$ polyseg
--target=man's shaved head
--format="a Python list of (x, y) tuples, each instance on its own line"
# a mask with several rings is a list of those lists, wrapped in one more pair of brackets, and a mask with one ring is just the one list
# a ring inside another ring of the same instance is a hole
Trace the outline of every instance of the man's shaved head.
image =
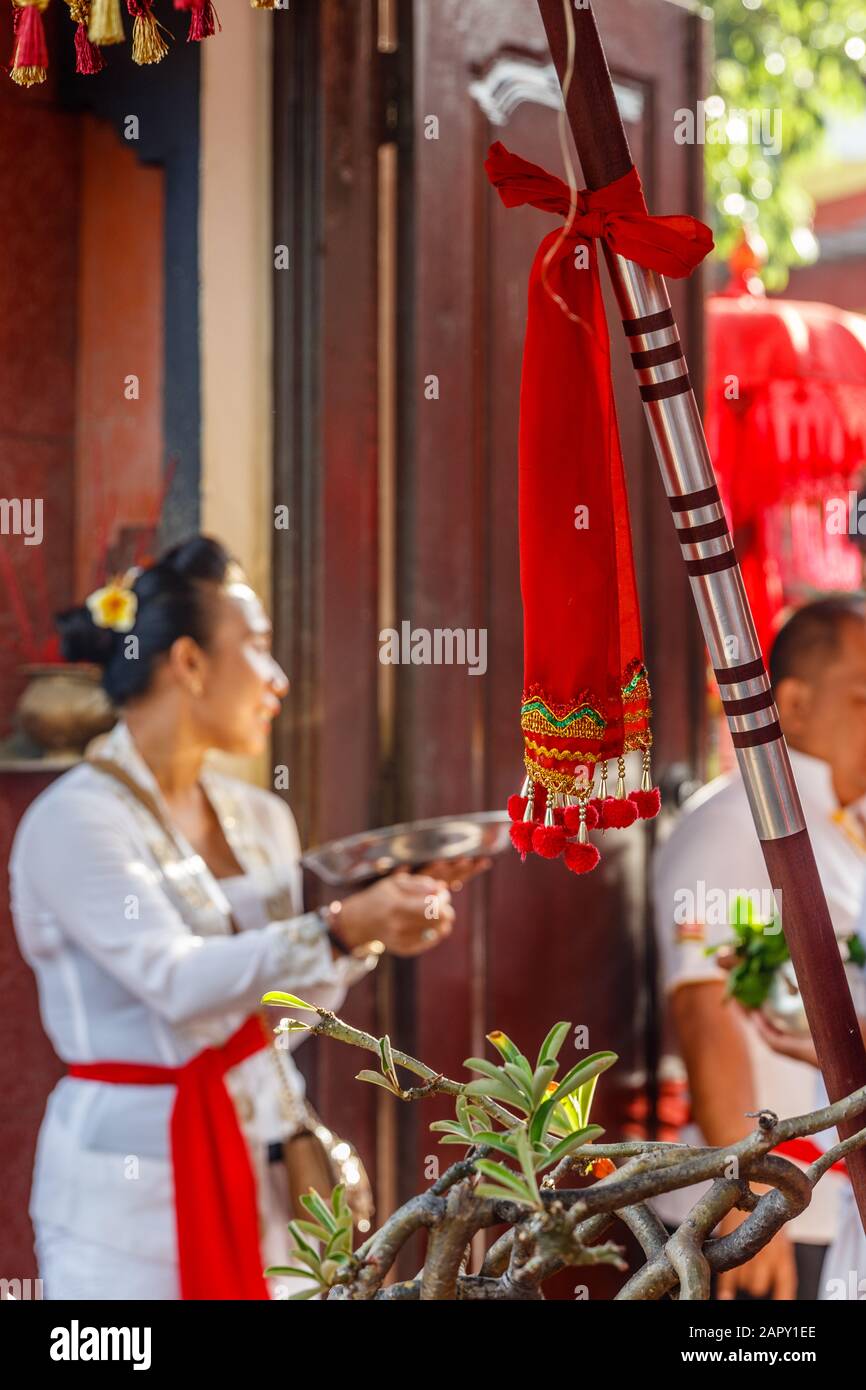
[(772, 647), (769, 664), (771, 682), (784, 735), (792, 747), (825, 761), (830, 767), (839, 804), (846, 805), (866, 795), (866, 599), (861, 595), (838, 595), (804, 605), (781, 628)]
[(858, 595), (836, 595), (804, 605), (787, 620), (776, 636), (769, 656), (769, 673), (774, 693), (783, 679), (792, 678), (814, 683), (826, 668), (841, 655), (846, 627), (851, 623), (866, 624), (866, 599)]

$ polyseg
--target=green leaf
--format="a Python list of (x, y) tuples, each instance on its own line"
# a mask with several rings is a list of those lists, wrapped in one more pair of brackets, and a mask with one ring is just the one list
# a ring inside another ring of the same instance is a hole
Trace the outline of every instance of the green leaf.
[(538, 1105), (544, 1097), (548, 1085), (551, 1081), (557, 1069), (558, 1064), (555, 1058), (541, 1063), (534, 1074), (532, 1086), (532, 1101), (534, 1107)]
[(527, 1185), (532, 1194), (534, 1202), (540, 1202), (540, 1195), (538, 1189), (535, 1170), (538, 1161), (537, 1157), (533, 1152), (529, 1138), (525, 1129), (521, 1128), (517, 1131), (516, 1138), (518, 1156)]
[(593, 1099), (598, 1080), (598, 1075), (581, 1085), (570, 1098), (573, 1102), (577, 1114), (578, 1126), (582, 1127), (588, 1123)]
[(363, 1070), (356, 1075), (355, 1079), (367, 1082), (379, 1086), (389, 1092), (389, 1094), (395, 1095), (396, 1093), (392, 1084), (387, 1078), (370, 1070)]
[(321, 1290), (321, 1285), (313, 1286), (309, 1291), (300, 1291), (289, 1295), (289, 1301), (303, 1301), (308, 1300), (316, 1296)]
[(394, 1084), (398, 1084), (394, 1065), (393, 1054), (389, 1037), (385, 1034), (379, 1041), (380, 1054), (383, 1073), (391, 1079)]
[(337, 1224), (329, 1206), (315, 1190), (311, 1188), (308, 1192), (300, 1196), (300, 1202), (315, 1218), (321, 1222), (328, 1232), (333, 1232)]
[(483, 1075), (492, 1079), (498, 1079), (502, 1074), (502, 1069), (496, 1064), (486, 1059), (482, 1058), (471, 1057), (464, 1060), (464, 1066), (466, 1069), (476, 1071)]
[(500, 1030), (496, 1030), (486, 1035), (486, 1039), (497, 1049), (506, 1061), (517, 1064), (523, 1055), (507, 1035)]
[(549, 1152), (546, 1166), (556, 1164), (570, 1152), (584, 1144), (592, 1143), (604, 1133), (603, 1127), (595, 1125), (590, 1125), (567, 1136), (554, 1146)]
[(522, 1186), (523, 1182), (519, 1174), (502, 1163), (491, 1159), (478, 1159), (475, 1164), (477, 1171), (490, 1178), (509, 1186)]
[(345, 1244), (345, 1238), (351, 1231), (351, 1226), (339, 1225), (331, 1237), (324, 1251), (324, 1258), (334, 1258), (335, 1252), (340, 1247)]
[(544, 1138), (549, 1120), (553, 1115), (555, 1110), (569, 1094), (611, 1066), (617, 1059), (617, 1054), (610, 1052), (599, 1052), (579, 1063), (567, 1073), (556, 1089), (538, 1108), (533, 1117), (530, 1129), (531, 1142), (538, 1142)]
[(301, 1218), (295, 1218), (294, 1223), (298, 1229), (303, 1231), (317, 1241), (323, 1243), (329, 1239), (330, 1231), (317, 1222), (308, 1221)]
[(550, 1101), (554, 1104), (594, 1077), (605, 1071), (618, 1060), (617, 1054), (613, 1052), (603, 1051), (594, 1054), (570, 1070), (558, 1085), (556, 1091), (551, 1094)]
[(474, 1123), (478, 1125), (483, 1129), (487, 1129), (490, 1124), (490, 1117), (488, 1113), (479, 1106), (475, 1104), (467, 1104), (467, 1110)]
[(342, 1211), (348, 1213), (348, 1206), (344, 1200), (345, 1188), (345, 1184), (339, 1183), (333, 1190), (331, 1200), (332, 1211), (338, 1218)]
[(513, 1192), (503, 1187), (499, 1187), (493, 1184), (481, 1183), (475, 1190), (478, 1196), (499, 1201), (519, 1202), (530, 1207), (534, 1206), (531, 1194), (525, 1189), (520, 1193)]
[[(310, 1274), (308, 1270), (297, 1268), (290, 1266), (275, 1266), (267, 1268), (264, 1272), (265, 1277), (275, 1277), (283, 1275), (289, 1276), (300, 1277), (309, 1280)], [(318, 1284), (313, 1287), (318, 1289)]]
[(475, 1144), (485, 1144), (507, 1154), (512, 1157), (517, 1158), (517, 1148), (513, 1139), (507, 1137), (507, 1132), (497, 1132), (487, 1130), (475, 1132), (474, 1139)]
[(305, 1254), (314, 1259), (318, 1260), (318, 1252), (305, 1240), (301, 1234), (297, 1220), (293, 1220), (288, 1225), (288, 1230), (293, 1239), (298, 1246)]
[(308, 1003), (291, 994), (278, 991), (266, 993), (262, 998), (262, 1004), (278, 1004), (313, 1012), (318, 1012), (317, 1006)]
[(537, 1067), (550, 1060), (555, 1060), (558, 1056), (564, 1041), (570, 1030), (571, 1026), (570, 1022), (560, 1022), (553, 1026), (544, 1041), (538, 1054)]
[(292, 1252), (294, 1258), (307, 1267), (314, 1277), (318, 1279), (320, 1271), (320, 1260), (318, 1256), (309, 1255), (299, 1249)]
[(515, 1086), (523, 1099), (528, 1103), (532, 1104), (532, 1090), (533, 1078), (531, 1073), (512, 1063), (505, 1063), (503, 1070)]
[(466, 1137), (470, 1137), (467, 1133), (466, 1128), (459, 1125), (452, 1121), (444, 1120), (430, 1123), (429, 1128), (430, 1132), (437, 1132), (453, 1134), (457, 1134)]
[(492, 1098), (517, 1107), (525, 1113), (528, 1108), (524, 1098), (507, 1078), (503, 1077), (497, 1081), (483, 1079), (469, 1083), (464, 1089), (465, 1094)]

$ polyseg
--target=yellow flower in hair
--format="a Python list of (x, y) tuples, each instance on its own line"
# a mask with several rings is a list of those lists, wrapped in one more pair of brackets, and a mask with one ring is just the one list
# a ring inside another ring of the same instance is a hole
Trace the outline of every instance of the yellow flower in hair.
[(96, 591), (85, 600), (95, 626), (123, 633), (129, 632), (135, 624), (138, 602), (136, 595), (122, 581), (112, 580), (104, 587)]

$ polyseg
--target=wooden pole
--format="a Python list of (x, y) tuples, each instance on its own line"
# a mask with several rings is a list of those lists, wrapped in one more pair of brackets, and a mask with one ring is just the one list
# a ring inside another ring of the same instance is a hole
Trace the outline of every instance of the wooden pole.
[[(775, 896), (830, 1100), (837, 1101), (866, 1085), (866, 1056), (841, 957), (821, 884), (733, 544), (721, 504), (716, 479), (663, 277), (610, 252), (605, 244), (605, 254), (629, 343), (646, 415), (705, 638), (711, 656), (756, 829)], [(587, 187), (594, 190), (624, 175), (633, 164), (591, 4), (574, 7), (575, 46), (574, 73), (565, 105)], [(563, 0), (537, 0), (561, 84), (567, 71), (568, 35)], [(866, 1230), (866, 1148), (859, 1148), (846, 1159), (861, 1219)], [(838, 1127), (844, 1139), (866, 1124), (863, 1115)]]

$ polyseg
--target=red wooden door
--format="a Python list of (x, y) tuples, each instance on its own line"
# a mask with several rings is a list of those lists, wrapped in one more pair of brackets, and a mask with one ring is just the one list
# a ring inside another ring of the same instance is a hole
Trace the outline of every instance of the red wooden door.
[[(532, 210), (505, 212), (483, 173), (484, 154), (495, 138), (549, 169), (559, 170), (555, 80), (536, 6), (528, 0), (325, 0), (319, 11), (302, 0), (295, 37), (278, 56), (277, 92), (284, 91), (285, 196), (277, 201), (277, 242), (293, 220), (315, 290), (312, 302), (284, 282), (278, 307), (278, 481), (299, 503), (294, 550), (276, 554), (278, 631), (292, 633), (285, 655), (300, 687), (285, 746), (308, 843), (372, 823), (501, 807), (522, 778), (518, 709), (522, 683), (522, 636), (516, 523), (518, 394), (529, 266), (550, 219)], [(645, 882), (653, 829), (637, 829), (606, 844), (602, 869), (585, 879), (509, 854), (458, 898), (459, 926), (447, 944), (416, 963), (387, 963), (377, 983), (347, 1003), (347, 1014), (456, 1079), (468, 1054), (486, 1051), (485, 1032), (501, 1027), (529, 1051), (559, 1018), (587, 1027), (589, 1048), (614, 1048), (622, 1060), (600, 1089), (599, 1117), (616, 1133), (630, 1084), (652, 1068), (655, 1043), (654, 964)], [(689, 597), (622, 336), (611, 333), (655, 713), (656, 773), (698, 757), (701, 658)], [(674, 112), (701, 97), (703, 20), (670, 0), (604, 0), (597, 10), (634, 153), (652, 209), (701, 212), (700, 150), (673, 143)], [(423, 1189), (454, 1152), (437, 1146), (427, 1127), (451, 1109), (439, 1102), (400, 1106), (350, 1080), (363, 1061), (334, 1046), (317, 1050), (312, 1087), (329, 1121), (346, 1127), (377, 1167), (380, 1211)], [(377, 663), (377, 631), (407, 621), (415, 628), (484, 631), (487, 641), (486, 672), (475, 677), (461, 665), (404, 665), (387, 675)], [(698, 278), (671, 288), (693, 375), (700, 381), (701, 286)], [(318, 389), (303, 389), (311, 343), (317, 354)], [(297, 178), (310, 147), (321, 182)], [(314, 65), (320, 73), (318, 106), (304, 102)], [(295, 339), (287, 380), (279, 345)]]
[[(523, 779), (517, 711), (522, 681), (521, 622), (516, 525), (518, 397), (528, 271), (537, 244), (553, 223), (544, 213), (503, 209), (482, 171), (485, 152), (494, 139), (552, 170), (561, 170), (556, 111), (558, 92), (535, 5), (522, 0), (416, 0), (415, 12), (414, 272), (415, 340), (413, 500), (405, 578), (413, 623), (426, 627), (487, 628), (488, 669), (481, 679), (453, 667), (412, 668), (405, 713), (414, 815), (500, 806)], [(645, 885), (651, 830), (607, 837), (602, 871), (578, 880), (557, 864), (503, 858), (485, 883), (469, 889), (459, 930), (447, 948), (424, 958), (417, 969), (415, 1048), (449, 1076), (460, 1076), (463, 1057), (485, 1051), (484, 1033), (496, 1026), (533, 1050), (558, 1018), (587, 1026), (589, 1049), (614, 1048), (622, 1060), (599, 1090), (601, 1121), (619, 1128), (622, 1096), (634, 1074), (647, 1070), (653, 966)], [(692, 757), (700, 663), (688, 593), (616, 313), (611, 314), (616, 379), (655, 706), (656, 768)], [(672, 142), (674, 110), (695, 103), (701, 21), (664, 0), (607, 0), (597, 9), (634, 155), (654, 209), (699, 211), (699, 152)], [(694, 365), (699, 365), (699, 285), (693, 281), (675, 301)], [(407, 1175), (407, 1188), (420, 1186), (433, 1153), (425, 1117), (418, 1124), (415, 1172)], [(439, 378), (439, 400), (427, 401), (422, 382), (434, 372)]]

